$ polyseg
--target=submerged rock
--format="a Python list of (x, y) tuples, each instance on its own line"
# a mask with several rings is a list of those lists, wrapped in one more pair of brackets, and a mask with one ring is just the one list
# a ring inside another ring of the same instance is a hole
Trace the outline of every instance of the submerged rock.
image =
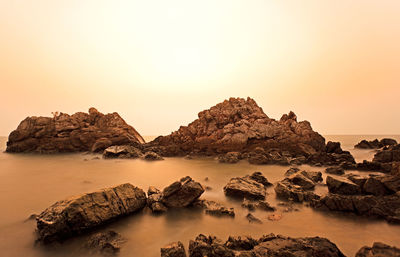
[(144, 208), (146, 204), (146, 195), (143, 190), (128, 183), (117, 186), (104, 189), (94, 192), (71, 197), (57, 202), (42, 212), (37, 218), (37, 224), (38, 240), (45, 243), (70, 237), (105, 223), (115, 218), (135, 212)]
[(179, 241), (178, 242), (174, 242), (169, 244), (168, 245), (161, 248), (161, 257), (186, 257), (186, 254), (183, 243)]
[(161, 160), (165, 159), (158, 154), (154, 152), (150, 151), (149, 151), (145, 153), (143, 157), (144, 160), (154, 161), (157, 160)]
[(120, 234), (114, 231), (110, 230), (111, 231), (101, 232), (97, 233), (91, 236), (84, 245), (84, 247), (90, 250), (95, 253), (98, 252), (103, 253), (101, 254), (111, 255), (115, 254), (119, 252), (122, 244), (126, 241)]
[(333, 166), (335, 167), (330, 167), (326, 168), (325, 172), (329, 174), (340, 175), (346, 174), (345, 173), (345, 172), (343, 168), (338, 166)]
[(161, 202), (167, 207), (185, 207), (191, 204), (200, 197), (204, 190), (203, 186), (199, 183), (193, 180), (188, 176), (183, 178), (179, 181), (173, 183), (167, 187), (162, 191), (162, 195)]
[(385, 146), (389, 146), (396, 145), (397, 143), (397, 141), (393, 139), (389, 138), (385, 138), (379, 141), (378, 139), (376, 139), (371, 141), (363, 140), (355, 145), (354, 147), (356, 148), (365, 149), (376, 149), (381, 148)]
[(365, 246), (360, 249), (356, 254), (355, 257), (399, 257), (400, 255), (400, 249), (393, 246), (390, 246), (386, 244), (378, 242), (375, 242), (372, 247)]
[(234, 208), (228, 208), (217, 202), (208, 200), (197, 200), (192, 204), (196, 207), (199, 207), (204, 209), (206, 214), (214, 215), (215, 216), (227, 216), (234, 217), (235, 215)]
[(142, 151), (139, 149), (135, 147), (128, 145), (121, 145), (117, 146), (111, 146), (106, 148), (103, 153), (103, 158), (107, 158), (105, 159), (112, 158), (140, 158), (142, 155)]
[(131, 126), (129, 125), (115, 112), (111, 114), (103, 114), (99, 112), (94, 108), (90, 108), (88, 113), (80, 112), (70, 115), (64, 113), (56, 114), (52, 118), (48, 117), (28, 117), (20, 123), (16, 130), (12, 131), (8, 138), (7, 147), (6, 152), (21, 152), (50, 153), (91, 151), (96, 152), (102, 151), (108, 147), (114, 145), (141, 145), (145, 142), (141, 135)]
[(262, 224), (263, 222), (258, 218), (253, 215), (254, 214), (249, 213), (246, 215), (246, 219), (250, 222), (248, 223), (255, 223)]
[(266, 187), (271, 185), (265, 177), (259, 172), (256, 172), (251, 175), (243, 176), (245, 177), (240, 177), (232, 178), (224, 188), (224, 191), (227, 196), (242, 198), (257, 199), (265, 199), (266, 193)]

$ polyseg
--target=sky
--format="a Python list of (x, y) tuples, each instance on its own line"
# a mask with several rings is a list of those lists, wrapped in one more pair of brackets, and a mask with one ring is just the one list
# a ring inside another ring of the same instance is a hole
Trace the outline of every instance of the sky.
[(299, 120), (309, 120), (315, 130), (322, 134), (400, 134), (400, 110), (398, 106), (400, 95), (400, 1), (396, 0), (304, 0), (300, 1), (264, 0), (204, 0), (200, 1), (180, 0), (159, 1), (109, 0), (0, 0), (0, 135), (7, 136), (26, 116), (50, 116), (53, 111), (71, 113), (88, 110), (92, 106), (104, 113), (117, 112), (143, 135), (165, 135), (196, 119), (198, 113), (230, 97), (253, 97), (268, 116), (277, 119), (292, 110), (297, 114)]

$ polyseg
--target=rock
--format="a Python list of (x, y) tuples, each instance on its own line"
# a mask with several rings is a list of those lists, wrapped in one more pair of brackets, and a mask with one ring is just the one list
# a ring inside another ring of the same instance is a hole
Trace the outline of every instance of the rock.
[(190, 240), (189, 243), (189, 256), (194, 257), (212, 256), (231, 257), (235, 257), (235, 255), (234, 251), (230, 249), (226, 246), (224, 244), (221, 240), (213, 236), (206, 236), (201, 234), (197, 236), (195, 240)]
[(218, 160), (222, 163), (235, 163), (239, 162), (240, 158), (240, 153), (238, 152), (229, 152), (224, 155), (219, 156)]
[(393, 246), (390, 246), (383, 243), (377, 242), (375, 242), (372, 247), (365, 246), (360, 249), (356, 254), (356, 257), (399, 257), (400, 255), (400, 249)]
[(153, 194), (161, 194), (161, 191), (160, 190), (153, 186), (149, 186), (147, 193), (148, 197), (149, 196)]
[(361, 193), (361, 189), (359, 186), (348, 179), (341, 177), (337, 177), (327, 176), (326, 181), (327, 186), (330, 193), (340, 194), (347, 195), (352, 195), (359, 194)]
[(154, 152), (150, 151), (148, 152), (146, 152), (143, 157), (143, 159), (151, 161), (157, 160), (161, 160), (165, 159), (158, 154)]
[(311, 201), (315, 199), (319, 199), (319, 196), (312, 192), (307, 190), (305, 190), (300, 186), (292, 183), (287, 179), (285, 179), (277, 183), (274, 189), (277, 196), (277, 197), (282, 198), (288, 200), (292, 200), (296, 202)]
[(380, 177), (380, 181), (388, 192), (388, 194), (392, 194), (400, 191), (400, 176), (396, 175), (390, 175), (386, 176)]
[(228, 240), (226, 241), (224, 245), (228, 248), (237, 251), (247, 251), (252, 250), (257, 244), (258, 246), (258, 240), (254, 239), (253, 238), (249, 236), (244, 235), (242, 236), (229, 236)]
[(282, 215), (278, 213), (274, 213), (270, 215), (267, 217), (268, 220), (273, 221), (278, 221), (282, 219)]
[(319, 152), (312, 154), (307, 158), (306, 163), (310, 164), (311, 165), (316, 165), (321, 166), (321, 163), (322, 164), (326, 166), (334, 166), (343, 165), (350, 166), (355, 165), (356, 162), (350, 152), (346, 151), (343, 151), (343, 152), (339, 154), (335, 153)]
[(376, 218), (383, 218), (390, 222), (396, 223), (400, 223), (400, 192), (390, 195), (385, 196), (363, 195), (347, 195), (329, 194), (319, 200), (311, 201), (311, 206), (318, 209), (334, 211), (351, 212), (359, 215), (371, 217)]
[(345, 173), (345, 172), (343, 168), (336, 166), (334, 167), (330, 167), (326, 168), (325, 172), (329, 174), (340, 175), (346, 174)]
[(204, 209), (206, 214), (208, 214), (216, 216), (228, 216), (233, 217), (235, 216), (234, 209), (235, 208), (228, 208), (217, 202), (208, 200), (196, 200), (193, 204), (193, 206), (202, 208)]
[(38, 240), (44, 243), (47, 243), (56, 240), (60, 240), (78, 234), (107, 222), (118, 217), (136, 212), (144, 208), (146, 204), (146, 195), (143, 190), (128, 183), (117, 186), (104, 189), (94, 192), (71, 197), (57, 202), (42, 212), (37, 218), (37, 222)]
[(251, 201), (247, 199), (244, 199), (241, 206), (248, 209), (250, 211), (254, 211), (252, 210), (258, 209), (266, 211), (275, 211), (276, 209), (276, 208), (271, 206), (268, 202), (264, 200), (262, 201)]
[(195, 181), (190, 177), (185, 177), (178, 181), (175, 182), (163, 189), (161, 202), (168, 207), (185, 207), (191, 204), (200, 197), (204, 190), (201, 184)]
[(142, 156), (142, 154), (141, 150), (132, 146), (128, 145), (121, 145), (119, 146), (111, 146), (106, 148), (103, 153), (103, 158), (138, 158)]
[(374, 162), (372, 162), (364, 160), (362, 163), (357, 163), (355, 169), (357, 170), (368, 171), (372, 171), (389, 172), (391, 168), (390, 166), (392, 165), (386, 165), (386, 163)]
[(161, 257), (186, 257), (186, 254), (183, 243), (179, 241), (178, 242), (174, 242), (165, 246), (161, 248)]
[(114, 231), (110, 230), (110, 231), (96, 233), (90, 237), (84, 245), (85, 248), (90, 249), (93, 253), (98, 252), (103, 254), (112, 255), (118, 253), (120, 250), (121, 246), (126, 240), (122, 238), (122, 236), (118, 233)]
[(287, 180), (294, 184), (299, 186), (304, 190), (310, 190), (315, 188), (315, 184), (312, 180), (300, 173), (296, 173), (288, 177)]
[(354, 146), (355, 148), (366, 149), (376, 149), (381, 148), (387, 146), (392, 146), (397, 144), (397, 141), (393, 139), (387, 138), (385, 138), (379, 141), (376, 139), (372, 141), (363, 140)]
[[(255, 180), (250, 176), (246, 176), (244, 177), (240, 177), (232, 178), (224, 188), (224, 191), (227, 196), (235, 197), (239, 198), (260, 199), (265, 199), (266, 194), (266, 190), (264, 185), (260, 183)], [(263, 181), (258, 180), (261, 182)]]
[(281, 152), (286, 151), (294, 155), (299, 155), (308, 156), (309, 154), (324, 150), (325, 146), (325, 141), (323, 137), (312, 130), (310, 123), (306, 121), (298, 122), (295, 115), (288, 115), (279, 121), (269, 118), (257, 104), (253, 99), (232, 98), (199, 113), (198, 119), (192, 122), (187, 126), (181, 126), (178, 131), (172, 132), (171, 135), (159, 137), (148, 144), (153, 145), (164, 146), (169, 156), (184, 156), (189, 152), (194, 152), (205, 155), (217, 155), (230, 152), (251, 152), (257, 147), (261, 147), (267, 149), (276, 148)]
[(287, 177), (292, 175), (300, 171), (300, 169), (296, 167), (292, 167), (290, 168), (285, 172), (284, 176)]
[(329, 141), (328, 143), (327, 141), (326, 148), (326, 152), (329, 153), (334, 153), (339, 154), (343, 153), (343, 150), (342, 150), (340, 142), (333, 142)]
[(317, 171), (306, 171), (304, 170), (300, 172), (301, 174), (309, 179), (315, 183), (321, 182), (323, 181), (322, 174), (321, 172)]
[(151, 212), (157, 213), (166, 212), (168, 209), (163, 203), (159, 202), (155, 202), (151, 204), (150, 209), (153, 211)]
[(385, 147), (381, 150), (380, 150), (374, 155), (373, 162), (387, 163), (392, 162), (399, 162), (400, 160), (400, 144), (397, 144), (397, 145), (386, 147)]
[(244, 208), (246, 208), (250, 211), (252, 211), (256, 209), (256, 203), (245, 198), (244, 197), (242, 204), (240, 205)]
[(88, 113), (79, 112), (72, 115), (61, 113), (56, 115), (52, 118), (48, 117), (28, 117), (21, 122), (15, 131), (11, 132), (8, 139), (6, 151), (15, 153), (24, 152), (47, 153), (74, 152), (78, 152), (91, 151), (100, 152), (112, 145), (130, 145), (139, 146), (145, 142), (141, 135), (131, 126), (126, 123), (117, 113), (108, 114), (104, 115), (93, 108), (90, 108)]
[(249, 179), (253, 180), (265, 186), (266, 187), (270, 186), (273, 184), (271, 183), (270, 183), (266, 177), (260, 172), (255, 172), (249, 176)]
[(249, 222), (250, 223), (255, 223), (262, 224), (262, 221), (250, 213), (249, 212), (246, 216), (246, 218)]
[(381, 180), (376, 177), (369, 177), (365, 182), (362, 188), (363, 192), (367, 193), (365, 194), (370, 194), (378, 196), (386, 195), (388, 193), (384, 185), (381, 181)]

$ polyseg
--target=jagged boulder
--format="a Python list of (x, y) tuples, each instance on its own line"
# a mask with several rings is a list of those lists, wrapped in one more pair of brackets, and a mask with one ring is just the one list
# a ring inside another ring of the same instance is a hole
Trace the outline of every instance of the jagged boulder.
[(200, 197), (204, 190), (203, 186), (199, 183), (193, 180), (191, 177), (188, 176), (183, 178), (179, 181), (173, 183), (167, 187), (162, 191), (162, 196), (160, 201), (167, 207), (185, 207), (191, 204)]
[(373, 162), (385, 163), (394, 162), (400, 162), (400, 144), (397, 144), (397, 145), (386, 147), (385, 147), (381, 150), (380, 150), (374, 155)]
[(255, 199), (265, 199), (266, 193), (266, 187), (271, 185), (265, 177), (259, 172), (256, 172), (251, 175), (243, 176), (245, 177), (240, 177), (232, 178), (224, 188), (225, 194), (232, 197), (244, 198)]
[(360, 249), (356, 254), (355, 257), (399, 257), (400, 255), (400, 250), (399, 248), (382, 243), (378, 242), (374, 242), (373, 246), (371, 247), (365, 246)]
[(347, 195), (351, 195), (360, 194), (361, 192), (361, 188), (350, 180), (346, 178), (342, 177), (337, 177), (327, 176), (326, 181), (327, 186), (330, 193), (340, 194)]
[(45, 210), (36, 218), (37, 224), (38, 240), (45, 243), (66, 238), (83, 232), (90, 229), (103, 224), (118, 217), (138, 211), (145, 207), (146, 203), (146, 195), (143, 190), (128, 183), (117, 186), (104, 189), (94, 192), (71, 197), (57, 202)]
[(161, 248), (161, 257), (186, 257), (186, 254), (183, 243), (179, 241), (178, 242), (174, 242), (167, 245)]
[(308, 202), (317, 199), (319, 199), (319, 196), (313, 192), (309, 190), (302, 188), (302, 186), (291, 183), (288, 179), (285, 179), (277, 183), (274, 189), (277, 196), (278, 197), (288, 200), (292, 200), (296, 202), (301, 202), (305, 201)]
[(88, 113), (80, 112), (70, 115), (64, 113), (56, 114), (53, 118), (47, 117), (28, 117), (20, 123), (16, 130), (12, 131), (8, 138), (7, 147), (6, 151), (15, 153), (22, 152), (49, 153), (69, 152), (90, 151), (98, 152), (103, 150), (112, 145), (139, 145), (145, 143), (141, 135), (131, 126), (126, 123), (116, 112), (109, 114), (103, 114), (99, 112), (94, 108), (90, 108)]

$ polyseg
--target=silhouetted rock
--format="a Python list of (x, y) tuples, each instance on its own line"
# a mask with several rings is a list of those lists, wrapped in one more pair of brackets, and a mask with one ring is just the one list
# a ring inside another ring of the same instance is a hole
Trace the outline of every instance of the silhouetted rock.
[(135, 147), (128, 145), (119, 145), (117, 146), (111, 146), (106, 148), (103, 152), (103, 158), (140, 158), (142, 155), (142, 151), (139, 149)]
[(382, 243), (378, 242), (375, 242), (372, 247), (365, 246), (363, 247), (356, 253), (355, 257), (399, 257), (400, 255), (400, 250), (399, 248)]
[(266, 194), (266, 187), (271, 185), (265, 177), (259, 172), (256, 172), (251, 175), (243, 176), (245, 177), (240, 177), (232, 178), (224, 188), (225, 194), (229, 196), (241, 198), (258, 199), (264, 199)]
[(329, 141), (328, 143), (327, 141), (326, 148), (326, 152), (329, 153), (334, 153), (339, 154), (343, 153), (343, 150), (342, 150), (340, 142), (333, 142)]
[(230, 152), (251, 152), (257, 147), (261, 147), (265, 149), (277, 148), (280, 152), (287, 151), (293, 156), (301, 155), (306, 156), (324, 150), (325, 146), (325, 141), (323, 137), (312, 130), (310, 123), (306, 121), (298, 122), (295, 114), (291, 112), (289, 115), (284, 115), (279, 121), (269, 118), (257, 104), (253, 99), (232, 98), (199, 113), (198, 118), (187, 126), (182, 126), (176, 131), (169, 135), (156, 138), (150, 145), (165, 146), (165, 155), (179, 155), (183, 156), (190, 152), (208, 155), (213, 155)]
[(234, 217), (235, 215), (234, 208), (228, 208), (217, 202), (208, 200), (199, 200), (201, 199), (197, 200), (193, 203), (193, 206), (203, 208), (205, 211), (205, 213), (216, 216), (227, 216)]
[(110, 230), (110, 231), (96, 233), (89, 238), (84, 245), (84, 247), (90, 250), (94, 253), (98, 252), (104, 254), (109, 255), (113, 255), (119, 252), (122, 244), (126, 241), (120, 234), (114, 231)]
[(337, 177), (327, 176), (326, 181), (327, 186), (330, 193), (340, 194), (347, 195), (351, 195), (360, 194), (361, 192), (361, 188), (356, 184), (351, 181), (350, 180), (343, 177)]
[(20, 123), (16, 130), (12, 131), (9, 135), (6, 152), (24, 152), (47, 153), (71, 152), (92, 151), (97, 152), (102, 151), (108, 147), (114, 145), (139, 145), (145, 142), (139, 133), (131, 126), (126, 123), (117, 113), (107, 114), (105, 115), (99, 112), (94, 108), (90, 108), (88, 113), (79, 112), (72, 115), (61, 113), (52, 118), (48, 117), (28, 117)]
[(186, 254), (183, 243), (179, 241), (178, 242), (174, 242), (165, 246), (161, 248), (161, 257), (186, 257)]
[(393, 139), (389, 138), (385, 138), (379, 141), (378, 139), (376, 139), (371, 141), (363, 140), (354, 146), (355, 148), (366, 149), (376, 149), (381, 148), (387, 146), (392, 146), (397, 144), (397, 141)]
[(42, 212), (37, 218), (37, 222), (38, 240), (47, 243), (56, 240), (60, 240), (84, 232), (84, 231), (103, 224), (115, 218), (141, 210), (146, 204), (146, 195), (143, 190), (128, 183), (114, 187), (104, 189), (94, 192), (71, 197), (57, 202)]
[(179, 181), (173, 183), (167, 187), (162, 191), (162, 196), (161, 201), (165, 206), (170, 207), (185, 207), (191, 204), (200, 197), (204, 190), (201, 184), (193, 180), (188, 176), (183, 178)]

